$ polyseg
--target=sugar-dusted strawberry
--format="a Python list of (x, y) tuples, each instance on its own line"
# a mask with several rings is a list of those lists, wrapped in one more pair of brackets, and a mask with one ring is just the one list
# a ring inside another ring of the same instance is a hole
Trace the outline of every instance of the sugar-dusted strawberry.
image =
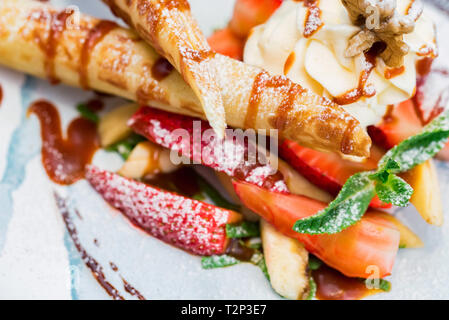
[[(284, 159), (300, 173), (312, 183), (324, 190), (336, 196), (348, 178), (358, 172), (372, 170), (377, 168), (377, 164), (384, 153), (380, 148), (373, 146), (371, 152), (371, 157), (366, 161), (362, 163), (358, 163), (342, 159), (339, 155), (322, 152), (303, 147), (292, 141), (288, 140), (284, 140), (279, 149), (280, 156)], [(385, 204), (376, 197), (372, 201), (371, 206), (377, 208), (390, 208), (391, 204)]]
[(235, 35), (229, 28), (225, 28), (217, 31), (212, 34), (208, 39), (209, 44), (213, 50), (219, 53), (230, 57), (234, 59), (242, 61), (243, 60), (244, 40)]
[(242, 38), (246, 38), (249, 34), (252, 28), (267, 21), (274, 12), (282, 4), (282, 0), (237, 0), (236, 4), (235, 4), (233, 16), (229, 26), (234, 33), (238, 36)]
[(90, 164), (86, 171), (86, 178), (97, 192), (112, 206), (122, 212), (132, 223), (158, 239), (194, 254), (205, 256), (209, 255), (222, 254), (226, 251), (228, 240), (226, 236), (226, 224), (239, 222), (242, 216), (235, 212), (216, 207), (212, 205), (161, 190), (137, 181), (125, 178), (117, 174), (102, 170)]
[(426, 75), (419, 78), (417, 84), (417, 89), (416, 94), (413, 100), (417, 108), (418, 114), (424, 124), (427, 124), (441, 113), (449, 103), (449, 70), (443, 69), (432, 69), (429, 74)]
[(128, 124), (135, 132), (155, 143), (177, 152), (187, 158), (192, 159), (194, 164), (202, 164), (227, 175), (277, 192), (288, 192), (283, 175), (269, 164), (263, 152), (258, 151), (257, 146), (239, 131), (226, 130), (226, 138), (222, 140), (218, 139), (214, 131), (206, 121), (171, 113), (148, 107), (142, 107), (130, 120)]
[(244, 205), (257, 213), (284, 235), (294, 238), (302, 242), (308, 251), (318, 257), (330, 266), (350, 277), (366, 278), (371, 275), (368, 267), (376, 265), (379, 277), (390, 275), (399, 246), (400, 234), (395, 225), (390, 221), (375, 212), (367, 212), (359, 222), (337, 234), (310, 235), (302, 234), (293, 231), (293, 227), (296, 221), (316, 214), (325, 208), (327, 204), (304, 196), (280, 194), (271, 192), (253, 185), (241, 182), (234, 182), (234, 187), (238, 196)]
[(374, 143), (386, 149), (389, 149), (411, 136), (418, 134), (422, 129), (422, 123), (415, 110), (414, 104), (412, 100), (407, 100), (393, 107), (384, 118), (384, 120), (378, 126), (369, 126), (368, 131)]

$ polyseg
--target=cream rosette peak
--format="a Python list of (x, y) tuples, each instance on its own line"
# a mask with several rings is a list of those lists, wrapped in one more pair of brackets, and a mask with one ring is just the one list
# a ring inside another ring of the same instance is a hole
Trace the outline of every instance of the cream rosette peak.
[[(408, 53), (404, 56), (403, 65), (398, 68), (389, 68), (379, 55), (372, 58), (364, 52), (349, 58), (347, 52), (350, 40), (365, 27), (353, 25), (349, 14), (342, 2), (337, 0), (303, 1), (287, 0), (281, 6), (265, 24), (256, 27), (252, 30), (245, 47), (244, 62), (261, 67), (273, 74), (282, 74), (301, 85), (340, 104), (365, 126), (377, 124), (385, 114), (389, 105), (396, 104), (411, 98), (415, 94), (417, 73), (416, 63), (427, 57), (435, 57), (437, 53), (434, 23), (424, 13), (416, 20), (414, 30), (410, 33), (403, 35), (403, 40), (409, 47)], [(414, 0), (398, 0), (395, 11), (406, 16), (414, 5)]]

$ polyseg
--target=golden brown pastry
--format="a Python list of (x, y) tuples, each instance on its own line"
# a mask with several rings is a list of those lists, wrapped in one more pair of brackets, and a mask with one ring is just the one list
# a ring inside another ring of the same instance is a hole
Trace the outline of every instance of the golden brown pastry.
[[(114, 10), (116, 14), (120, 14), (120, 6), (133, 7), (135, 14), (146, 16), (145, 24), (139, 24), (134, 25), (140, 36), (170, 62), (180, 73), (193, 90), (201, 102), (205, 114), (211, 125), (219, 136), (223, 136), (226, 127), (225, 114), (221, 93), (211, 72), (210, 59), (214, 54), (196, 22), (190, 13), (189, 3), (185, 0), (160, 0), (132, 1), (128, 0), (120, 1), (102, 0)], [(128, 22), (133, 21), (127, 17)]]
[[(70, 85), (79, 86), (113, 94), (169, 111), (205, 118), (201, 103), (177, 71), (170, 71), (169, 66), (163, 67), (164, 61), (156, 52), (132, 31), (119, 27), (113, 23), (82, 15), (78, 18), (66, 10), (60, 11), (36, 1), (20, 0), (1, 0), (0, 5), (0, 64), (40, 77), (46, 77), (54, 82), (61, 81)], [(281, 137), (293, 140), (305, 146), (320, 150), (331, 151), (350, 156), (363, 157), (369, 154), (371, 140), (359, 122), (340, 107), (326, 99), (316, 95), (283, 77), (273, 77), (260, 69), (217, 54), (213, 59), (213, 71), (223, 99), (227, 123), (233, 127), (259, 129), (278, 129)], [(167, 70), (162, 75), (160, 70)]]

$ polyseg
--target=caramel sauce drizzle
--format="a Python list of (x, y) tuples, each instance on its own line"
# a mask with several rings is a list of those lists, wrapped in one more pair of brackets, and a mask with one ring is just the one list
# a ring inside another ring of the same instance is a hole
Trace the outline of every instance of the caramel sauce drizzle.
[(324, 24), (321, 19), (321, 10), (319, 7), (319, 0), (294, 0), (298, 2), (303, 2), (303, 6), (308, 9), (305, 22), (303, 36), (306, 38), (310, 37), (320, 29)]
[(66, 9), (58, 13), (51, 14), (50, 20), (50, 24), (49, 35), (46, 43), (44, 45), (40, 39), (40, 37), (38, 41), (41, 47), (45, 54), (45, 59), (44, 66), (46, 74), (48, 79), (51, 84), (56, 84), (61, 81), (55, 76), (54, 60), (57, 52), (57, 48), (61, 37), (63, 33), (67, 26), (67, 22), (68, 18), (74, 14), (74, 10)]
[(364, 70), (362, 70), (359, 80), (358, 87), (349, 91), (346, 93), (333, 99), (334, 102), (340, 105), (344, 105), (351, 104), (356, 102), (363, 97), (373, 97), (376, 93), (375, 88), (368, 89), (367, 82), (372, 72), (376, 66), (376, 59), (379, 54), (385, 49), (385, 44), (378, 42), (372, 46), (372, 48), (365, 53), (366, 64)]
[(42, 147), (42, 162), (49, 178), (56, 183), (63, 185), (70, 185), (83, 178), (85, 171), (85, 166), (90, 163), (95, 152), (99, 147), (96, 124), (84, 118), (77, 118), (70, 123), (67, 130), (67, 137), (65, 140), (62, 135), (60, 116), (55, 106), (49, 102), (44, 100), (39, 100), (31, 104), (28, 110), (28, 114), (35, 114), (38, 118), (41, 125)]
[(119, 26), (114, 22), (106, 20), (101, 20), (95, 27), (90, 30), (82, 48), (81, 53), (79, 71), (79, 83), (83, 89), (88, 90), (89, 88), (88, 74), (88, 70), (91, 54), (97, 45), (107, 34)]
[(317, 286), (316, 298), (320, 300), (359, 300), (371, 295), (381, 292), (380, 290), (368, 289), (363, 280), (355, 278), (350, 278), (343, 275), (339, 272), (323, 264), (319, 269), (312, 272), (312, 276)]
[(92, 274), (97, 281), (101, 286), (114, 300), (125, 300), (124, 298), (114, 286), (107, 280), (103, 271), (103, 267), (83, 248), (79, 239), (77, 230), (74, 224), (70, 215), (69, 209), (65, 199), (64, 199), (56, 193), (54, 193), (55, 200), (58, 208), (62, 216), (67, 230), (74, 244), (82, 259), (85, 264), (90, 270)]
[(248, 110), (245, 119), (244, 124), (245, 128), (255, 128), (256, 126), (259, 110), (259, 106), (263, 97), (265, 91), (270, 88), (276, 88), (285, 87), (285, 91), (288, 91), (292, 85), (291, 81), (290, 81), (285, 77), (277, 76), (272, 78), (267, 72), (263, 71), (256, 76), (254, 81), (252, 90), (249, 101)]
[(384, 73), (384, 77), (387, 79), (391, 79), (400, 75), (405, 72), (405, 66), (400, 66), (402, 67), (394, 68), (386, 68)]

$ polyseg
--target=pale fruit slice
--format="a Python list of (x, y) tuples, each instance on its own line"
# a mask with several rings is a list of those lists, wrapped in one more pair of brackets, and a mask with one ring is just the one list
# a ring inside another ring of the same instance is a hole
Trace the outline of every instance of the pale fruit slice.
[(308, 290), (309, 280), (307, 269), (308, 263), (308, 253), (302, 244), (296, 240), (285, 236), (274, 229), (274, 227), (264, 220), (261, 220), (261, 234), (264, 251), (265, 260), (272, 287), (277, 293), (283, 297), (294, 300), (302, 299)]
[(414, 191), (410, 201), (415, 207), (425, 221), (432, 225), (441, 226), (443, 223), (443, 213), (440, 190), (438, 180), (436, 169), (433, 160), (428, 160), (428, 161), (416, 167), (404, 175), (404, 179), (413, 187)]
[(170, 151), (147, 141), (138, 144), (133, 150), (125, 163), (118, 173), (125, 177), (133, 179), (139, 179), (151, 174), (164, 173), (169, 173), (179, 168), (170, 161)]
[(115, 109), (111, 111), (101, 118), (98, 126), (98, 130), (102, 147), (107, 147), (124, 139), (129, 136), (133, 131), (128, 127), (127, 122), (132, 115), (136, 112), (138, 108), (138, 104), (128, 104), (121, 107)]
[(389, 214), (385, 213), (381, 213), (379, 212), (378, 214), (383, 216), (384, 218), (389, 220), (390, 221), (396, 226), (400, 233), (400, 242), (399, 246), (402, 248), (421, 248), (425, 245), (424, 244), (418, 235), (417, 235), (409, 228), (403, 224), (395, 217)]

